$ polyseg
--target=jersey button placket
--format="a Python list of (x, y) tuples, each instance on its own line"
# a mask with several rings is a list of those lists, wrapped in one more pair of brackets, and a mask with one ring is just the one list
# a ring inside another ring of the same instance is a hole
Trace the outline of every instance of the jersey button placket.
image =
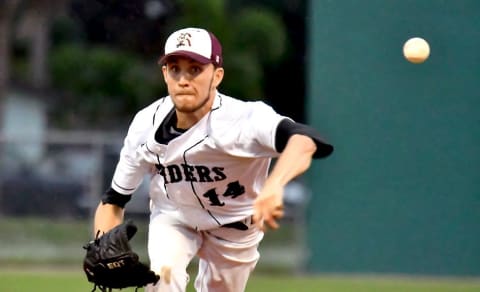
[(160, 161), (162, 162), (162, 165), (165, 161), (165, 157), (168, 155), (166, 155), (167, 147), (163, 145), (159, 145), (158, 151), (156, 152)]

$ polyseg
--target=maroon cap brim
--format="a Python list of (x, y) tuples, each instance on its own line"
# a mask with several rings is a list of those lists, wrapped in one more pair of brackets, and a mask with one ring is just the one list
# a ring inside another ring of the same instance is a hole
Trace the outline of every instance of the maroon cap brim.
[(168, 58), (173, 57), (186, 57), (194, 60), (202, 64), (207, 64), (213, 62), (211, 60), (200, 55), (189, 51), (175, 51), (175, 52), (165, 55), (160, 58), (159, 63), (163, 65), (164, 64), (166, 63)]

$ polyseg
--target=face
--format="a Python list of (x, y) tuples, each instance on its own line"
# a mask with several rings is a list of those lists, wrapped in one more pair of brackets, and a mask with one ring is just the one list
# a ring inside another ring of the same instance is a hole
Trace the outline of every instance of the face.
[(170, 95), (176, 108), (177, 112), (189, 114), (190, 113), (196, 113), (203, 114), (209, 111), (213, 102), (216, 88), (220, 83), (223, 77), (223, 68), (216, 68), (211, 64), (202, 64), (186, 57), (171, 57), (162, 68), (163, 75)]

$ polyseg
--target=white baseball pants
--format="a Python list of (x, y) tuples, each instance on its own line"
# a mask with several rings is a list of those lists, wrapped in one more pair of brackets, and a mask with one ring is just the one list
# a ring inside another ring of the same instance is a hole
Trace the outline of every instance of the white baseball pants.
[(258, 246), (263, 236), (263, 232), (250, 224), (249, 229), (245, 230), (223, 227), (217, 229), (205, 231), (197, 231), (163, 214), (159, 214), (151, 219), (149, 228), (148, 251), (152, 270), (161, 276), (160, 281), (154, 286), (150, 285), (146, 288), (145, 292), (185, 292), (189, 278), (187, 268), (191, 260), (198, 254), (199, 260), (198, 272), (194, 285), (197, 292), (240, 292), (245, 290), (249, 276), (259, 259)]

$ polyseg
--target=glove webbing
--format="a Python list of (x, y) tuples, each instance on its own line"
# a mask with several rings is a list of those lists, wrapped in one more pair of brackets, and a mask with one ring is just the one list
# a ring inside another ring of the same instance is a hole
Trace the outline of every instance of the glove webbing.
[[(102, 292), (112, 292), (112, 288), (103, 286), (103, 285), (94, 284), (94, 286), (91, 292), (95, 292), (97, 289), (97, 288)], [(95, 241), (98, 241), (100, 236), (100, 230), (98, 230), (95, 237)], [(138, 292), (138, 289), (141, 287), (136, 287), (135, 290), (135, 292)], [(82, 248), (87, 249), (87, 247), (86, 245)]]

